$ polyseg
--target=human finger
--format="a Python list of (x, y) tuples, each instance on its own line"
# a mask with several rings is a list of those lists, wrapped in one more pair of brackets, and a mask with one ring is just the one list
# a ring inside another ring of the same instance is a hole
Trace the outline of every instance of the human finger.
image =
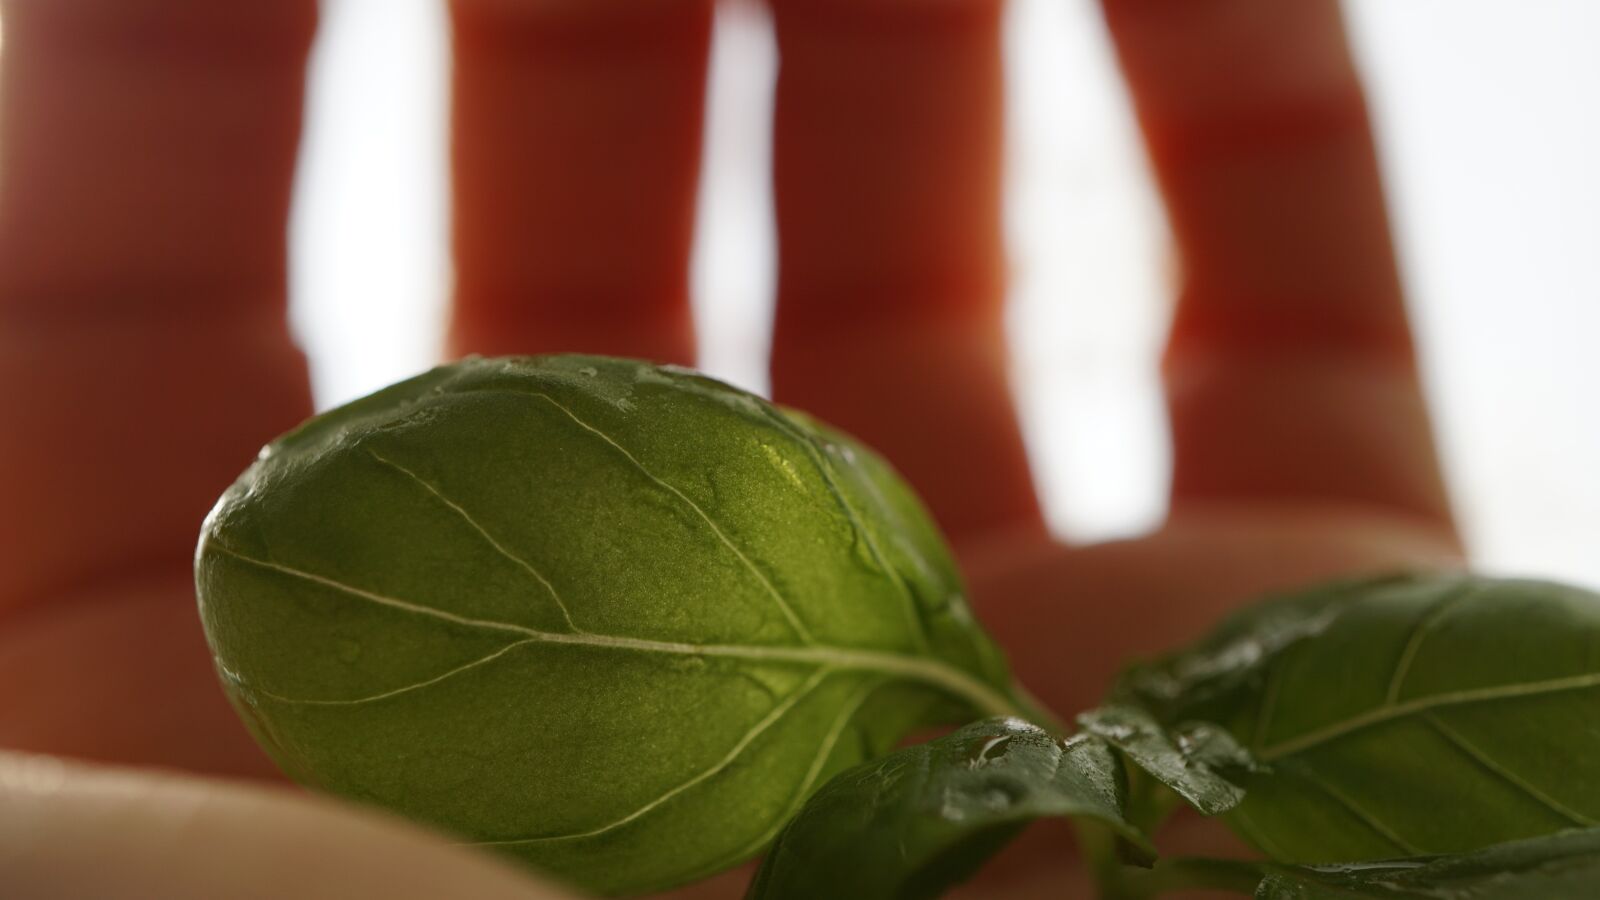
[(695, 362), (688, 289), (712, 4), (703, 0), (451, 0), (454, 58), (452, 127), (456, 290), (450, 341), (451, 351), (495, 354), (558, 351), (600, 352), (684, 364)]
[(1433, 440), (1396, 264), (1367, 107), (1336, 0), (1102, 0), (1169, 213), (1182, 266), (1182, 287), (1165, 362), (1175, 455), (1172, 493), (1175, 512), (1197, 504), (1252, 502), (1370, 506), (1396, 511), (1451, 533), (1451, 510)]
[(31, 388), (7, 392), (0, 441), (0, 537), (11, 561), (0, 573), (0, 609), (71, 583), (158, 561), (186, 567), (203, 512), (265, 439), (309, 411), (303, 361), (290, 343), (285, 318), (285, 232), (301, 105), (302, 71), (315, 22), (315, 3), (217, 4), (199, 0), (10, 0), (4, 4), (5, 50), (0, 66), (0, 378)]
[(773, 386), (776, 399), (811, 411), (879, 448), (907, 476), (954, 539), (999, 529), (1043, 529), (1008, 381), (1002, 302), (1005, 270), (1000, 212), (1002, 147), (1001, 8), (999, 0), (773, 0), (779, 59), (775, 112), (774, 184), (778, 239), (778, 301), (772, 357)]
[(472, 897), (481, 900), (557, 900), (574, 896), (515, 871), (491, 857), (387, 817), (290, 790), (141, 771), (89, 767), (46, 756), (0, 753), (0, 881), (9, 897), (30, 900), (117, 898), (121, 900), (204, 900), (214, 898), (404, 898)]
[[(71, 749), (114, 757), (144, 739), (112, 732), (139, 716), (104, 715), (131, 675), (166, 704), (159, 717), (175, 731), (201, 742), (221, 729), (240, 730), (217, 690), (188, 587), (195, 535), (207, 508), (267, 440), (311, 411), (304, 361), (290, 340), (285, 311), (285, 233), (300, 118), (303, 71), (317, 16), (313, 0), (239, 4), (192, 0), (4, 0), (0, 85), (0, 380), (11, 386), (0, 403), (0, 651), (8, 695), (27, 690), (41, 702), (21, 706), (73, 710), (84, 719)], [(33, 749), (63, 749), (18, 704), (6, 707), (0, 742), (29, 741)], [(120, 586), (159, 580), (181, 585), (143, 598), (133, 619)], [(42, 659), (73, 672), (69, 683), (27, 663)], [(130, 669), (106, 667), (111, 658), (138, 662)], [(55, 656), (35, 652), (53, 642)]]

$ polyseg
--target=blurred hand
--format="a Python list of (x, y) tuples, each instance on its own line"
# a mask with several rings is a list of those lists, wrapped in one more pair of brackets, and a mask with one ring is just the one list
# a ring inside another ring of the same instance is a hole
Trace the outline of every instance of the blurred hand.
[[(1460, 554), (1421, 396), (1364, 103), (1334, 0), (1103, 0), (1173, 227), (1184, 274), (1165, 365), (1175, 456), (1169, 523), (1148, 538), (1090, 547), (1061, 546), (1045, 532), (1010, 397), (1002, 321), (1000, 6), (996, 0), (773, 0), (780, 53), (774, 168), (781, 270), (772, 369), (776, 400), (813, 411), (883, 450), (923, 493), (967, 564), (976, 604), (1028, 685), (1063, 715), (1094, 702), (1119, 661), (1193, 637), (1228, 609), (1262, 591), (1375, 568), (1453, 563)], [(0, 0), (0, 379), (13, 387), (0, 406), (0, 745), (37, 752), (227, 776), (274, 776), (221, 697), (195, 617), (189, 562), (201, 515), (263, 443), (311, 412), (305, 367), (285, 324), (285, 230), (314, 0)], [(694, 362), (687, 285), (712, 0), (453, 0), (456, 290), (449, 353), (584, 351)], [(441, 896), (547, 896), (489, 861), (388, 823), (285, 790), (173, 775), (107, 774), (21, 756), (0, 760), (0, 885), (26, 896)], [(983, 896), (1062, 896), (1061, 833), (1038, 828), (985, 875)], [(736, 896), (738, 873), (691, 894)]]

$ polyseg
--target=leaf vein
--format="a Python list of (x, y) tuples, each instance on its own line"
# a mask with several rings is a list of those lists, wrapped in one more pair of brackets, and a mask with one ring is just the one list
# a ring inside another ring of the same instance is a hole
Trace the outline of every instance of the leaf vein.
[(638, 653), (739, 659), (761, 662), (801, 664), (895, 676), (932, 686), (966, 701), (985, 716), (1020, 716), (1023, 712), (1006, 695), (968, 673), (940, 661), (888, 652), (816, 645), (794, 647), (759, 645), (705, 644), (653, 640), (586, 632), (578, 633), (548, 632), (510, 623), (466, 617), (432, 607), (378, 594), (291, 566), (252, 557), (229, 548), (213, 539), (206, 546), (239, 561), (312, 583), (378, 605), (466, 627), (520, 635), (539, 643)]
[(1436, 626), (1470, 594), (1474, 592), (1474, 583), (1468, 582), (1438, 601), (1420, 618), (1410, 634), (1393, 671), (1386, 693), (1386, 703), (1391, 704), (1398, 702), (1416, 656)]
[(514, 846), (563, 840), (572, 840), (596, 836), (609, 832), (640, 818), (682, 794), (712, 778), (732, 765), (754, 741), (779, 721), (821, 684), (832, 671), (824, 668), (817, 671), (742, 736), (724, 757), (710, 767), (648, 802), (627, 815), (589, 831), (531, 838), (473, 842), (477, 846)]
[(442, 490), (413, 471), (367, 447), (370, 455), (383, 464), (400, 472), (422, 487), (453, 511), (480, 535), (498, 554), (522, 568), (542, 585), (556, 605), (570, 629), (575, 632), (583, 631), (574, 623), (569, 610), (551, 582), (529, 562), (513, 553), (503, 545), (460, 505), (445, 495)]
[(555, 637), (556, 633), (547, 633), (515, 624), (462, 616), (433, 607), (418, 604), (369, 591), (311, 572), (283, 564), (249, 556), (226, 546), (213, 539), (206, 546), (237, 560), (291, 577), (311, 582), (372, 603), (401, 611), (437, 619), (465, 627), (519, 634), (534, 638)]
[(1263, 749), (1257, 756), (1261, 761), (1268, 762), (1307, 750), (1357, 731), (1393, 720), (1441, 708), (1586, 689), (1600, 686), (1600, 673), (1585, 673), (1577, 675), (1534, 682), (1516, 683), (1423, 696), (1396, 704), (1387, 704)]
[(1510, 784), (1537, 802), (1575, 825), (1583, 827), (1595, 827), (1600, 822), (1573, 810), (1542, 791), (1511, 769), (1498, 761), (1468, 738), (1445, 724), (1437, 715), (1427, 714), (1423, 718), (1450, 743), (1482, 767)]
[(1396, 847), (1406, 856), (1417, 856), (1424, 855), (1424, 851), (1408, 842), (1393, 829), (1374, 814), (1364, 808), (1341, 790), (1336, 788), (1331, 784), (1304, 771), (1291, 770), (1303, 780), (1333, 799), (1353, 816), (1376, 834)]
[(564, 405), (546, 393), (530, 393), (526, 396), (541, 398), (553, 406), (581, 428), (590, 433), (617, 451), (648, 479), (675, 496), (703, 520), (718, 539), (743, 565), (770, 596), (800, 640), (808, 644), (815, 642), (809, 631), (786, 600), (768, 578), (730, 538), (702, 507), (680, 489), (654, 474), (629, 451), (614, 439), (581, 418)]
[(869, 697), (884, 684), (884, 680), (875, 680), (867, 683), (845, 704), (824, 736), (805, 776), (787, 808), (763, 834), (735, 854), (735, 858), (742, 859), (759, 851), (773, 840), (782, 829), (798, 812), (805, 803), (845, 730)]
[(487, 664), (518, 648), (537, 643), (537, 639), (527, 638), (506, 645), (490, 653), (431, 678), (398, 688), (367, 696), (351, 699), (305, 699), (288, 697), (253, 686), (247, 686), (252, 692), (281, 703), (300, 706), (358, 706), (406, 694), (441, 683), (466, 672)]

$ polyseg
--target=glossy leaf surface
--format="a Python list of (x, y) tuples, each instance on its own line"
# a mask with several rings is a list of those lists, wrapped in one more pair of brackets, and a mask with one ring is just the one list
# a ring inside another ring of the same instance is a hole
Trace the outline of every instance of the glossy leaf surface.
[(1148, 843), (1124, 818), (1125, 780), (1119, 758), (1102, 739), (1083, 733), (1062, 742), (1041, 729), (1016, 719), (994, 719), (975, 723), (937, 740), (911, 747), (841, 773), (816, 794), (780, 836), (752, 886), (750, 900), (912, 900), (935, 897), (971, 875), (1026, 824), (1041, 817), (1068, 817), (1092, 821), (1148, 852)]
[(1214, 727), (1201, 724), (1184, 731), (1169, 730), (1144, 711), (1134, 706), (1107, 706), (1081, 714), (1077, 719), (1086, 732), (1106, 740), (1142, 771), (1181, 797), (1204, 815), (1218, 815), (1236, 807), (1244, 796), (1243, 790), (1220, 774), (1217, 769), (1247, 764), (1246, 756), (1229, 735)]

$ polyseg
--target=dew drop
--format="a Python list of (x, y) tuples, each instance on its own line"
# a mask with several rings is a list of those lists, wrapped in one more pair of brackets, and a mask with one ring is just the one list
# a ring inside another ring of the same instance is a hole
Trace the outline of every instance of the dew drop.
[(1010, 746), (1012, 740), (1010, 736), (999, 736), (988, 738), (980, 742), (975, 742), (969, 753), (969, 760), (971, 767), (978, 768), (992, 764), (1004, 758)]
[(1007, 783), (1002, 783), (990, 787), (985, 790), (982, 798), (984, 805), (992, 810), (1001, 811), (1009, 808), (1020, 800), (1023, 792), (1015, 785)]

